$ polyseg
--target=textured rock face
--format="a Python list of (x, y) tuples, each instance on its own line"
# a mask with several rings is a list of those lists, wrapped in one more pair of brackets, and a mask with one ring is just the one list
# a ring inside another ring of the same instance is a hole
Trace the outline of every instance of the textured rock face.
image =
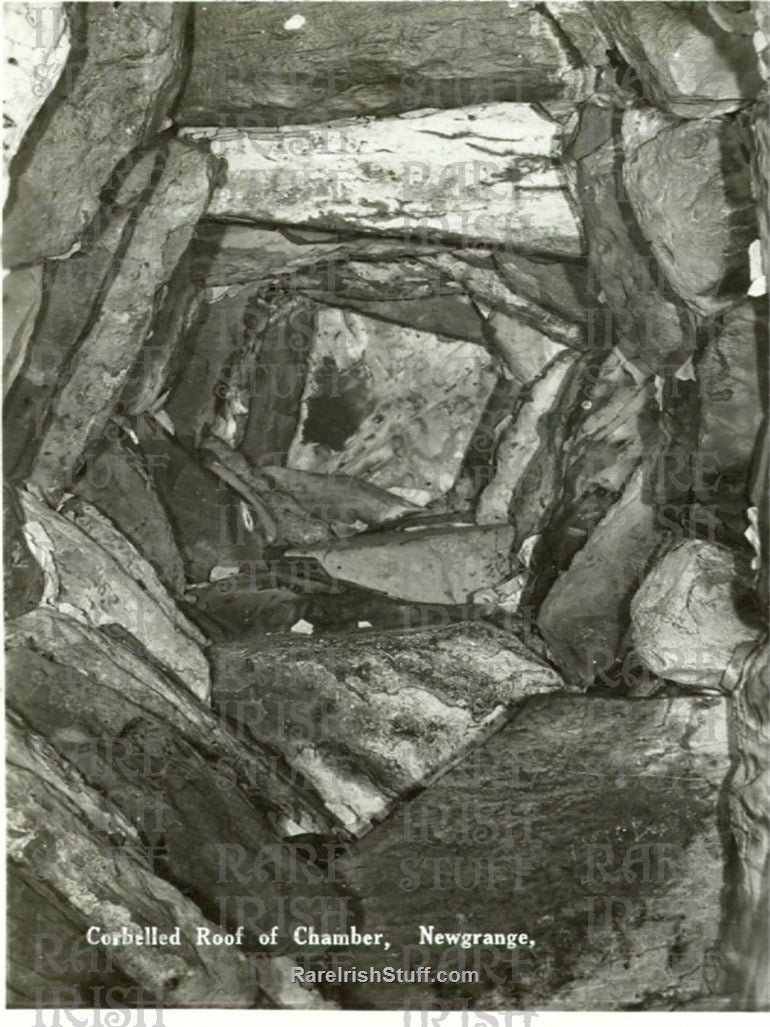
[(70, 45), (69, 19), (63, 2), (54, 2), (43, 4), (21, 3), (7, 3), (4, 7), (4, 65), (5, 88), (3, 104), (4, 120), (3, 143), (3, 206), (7, 195), (9, 166), (25, 133), (55, 86), (64, 68)]
[(575, 67), (548, 18), (533, 4), (471, 3), (454, 11), (451, 20), (422, 3), (382, 3), (375, 24), (366, 3), (349, 3), (343, 10), (328, 3), (305, 4), (300, 13), (265, 3), (239, 4), (228, 10), (209, 4), (196, 14), (193, 59), (180, 104), (181, 123), (210, 125), (216, 123), (267, 125), (300, 124), (371, 114), (382, 116), (420, 108), (452, 108), (504, 100), (525, 101), (580, 96), (589, 76)]
[(507, 525), (461, 526), (448, 529), (439, 528), (387, 533), (383, 532), (325, 547), (307, 547), (287, 554), (314, 557), (329, 574), (340, 580), (363, 586), (395, 598), (420, 603), (457, 605), (467, 603), (475, 591), (494, 585), (509, 576), (511, 567), (511, 550), (514, 540), (513, 529)]
[(751, 192), (747, 127), (738, 121), (712, 120), (673, 124), (648, 111), (630, 110), (624, 118), (623, 131), (625, 145), (624, 182), (639, 226), (666, 276), (678, 294), (696, 313), (707, 315), (730, 306), (744, 298), (749, 284), (749, 246), (757, 234), (755, 204)]
[(768, 1004), (770, 983), (765, 972), (770, 945), (768, 934), (768, 914), (770, 908), (767, 883), (770, 858), (770, 827), (766, 799), (770, 773), (768, 754), (770, 738), (770, 707), (767, 688), (768, 660), (767, 640), (737, 646), (723, 683), (730, 692), (730, 727), (737, 738), (735, 767), (728, 779), (728, 800), (734, 843), (741, 870), (731, 881), (729, 900), (736, 913), (728, 928), (723, 969), (725, 990), (738, 992), (740, 1009), (765, 1008)]
[(626, 356), (648, 372), (670, 364), (678, 366), (690, 355), (694, 343), (675, 303), (667, 293), (665, 283), (630, 213), (630, 206), (621, 188), (622, 154), (617, 137), (619, 126), (616, 116), (609, 110), (588, 105), (582, 112), (579, 131), (574, 144), (576, 156), (584, 146), (589, 151), (576, 162), (576, 190), (583, 212), (588, 243), (589, 264), (601, 289), (606, 307), (595, 310), (592, 328), (595, 339), (601, 344), (603, 333), (609, 330)]
[[(75, 505), (64, 513), (55, 512), (27, 492), (21, 496), (25, 519), (25, 537), (44, 576), (43, 604), (68, 612), (84, 623), (96, 625), (117, 624), (136, 639), (163, 665), (178, 675), (194, 695), (205, 700), (210, 690), (208, 668), (201, 649), (203, 638), (179, 611), (150, 566), (110, 522), (87, 504)], [(90, 553), (90, 558), (83, 562), (82, 551)]]
[[(45, 262), (41, 285), (42, 299), (18, 379), (9, 391), (5, 408), (6, 423), (14, 425), (14, 432), (4, 432), (3, 444), (6, 472), (21, 481), (28, 477), (41, 443), (44, 423), (49, 415), (50, 401), (66, 374), (69, 362), (82, 335), (98, 313), (101, 298), (120, 272), (117, 257), (136, 218), (145, 190), (150, 188), (158, 157), (158, 149), (154, 147), (141, 156), (108, 211), (100, 211), (83, 237), (81, 249), (67, 259)], [(11, 278), (28, 273), (29, 269), (11, 272)]]
[(226, 179), (213, 196), (209, 215), (220, 219), (259, 222), (285, 222), (330, 229), (355, 229), (420, 239), (447, 237), (574, 256), (582, 252), (581, 229), (568, 201), (564, 179), (551, 157), (557, 127), (528, 105), (500, 103), (456, 111), (424, 112), (362, 123), (336, 122), (321, 128), (258, 130), (188, 130), (190, 138), (211, 138), (212, 152), (226, 162)]
[(657, 2), (645, 4), (611, 2), (591, 4), (592, 13), (598, 25), (615, 44), (627, 63), (626, 77), (645, 99), (682, 118), (699, 118), (730, 111), (755, 98), (762, 85), (760, 70), (748, 35), (726, 31), (718, 21), (710, 17), (708, 7), (725, 8), (724, 4), (690, 6)]
[[(254, 998), (254, 985), (250, 986), (242, 957), (236, 951), (219, 947), (201, 953), (190, 940), (199, 924), (216, 932), (216, 925), (204, 917), (199, 908), (176, 888), (155, 876), (146, 864), (139, 834), (125, 814), (107, 808), (98, 790), (85, 787), (81, 778), (57, 753), (56, 749), (19, 722), (13, 722), (9, 737), (15, 754), (9, 769), (8, 785), (14, 798), (7, 815), (15, 839), (7, 851), (18, 883), (29, 888), (22, 912), (27, 923), (34, 922), (41, 906), (47, 935), (57, 938), (63, 922), (76, 927), (74, 946), (96, 920), (105, 934), (120, 934), (123, 927), (140, 935), (146, 926), (168, 935), (178, 925), (185, 939), (179, 948), (126, 946), (118, 949), (112, 969), (134, 983), (131, 998), (143, 1005), (152, 1001), (190, 1007), (207, 1000), (250, 1005)], [(60, 992), (50, 980), (28, 981), (26, 966), (16, 983), (17, 994), (28, 1001), (36, 996), (52, 1002)], [(60, 982), (75, 1001), (89, 1002), (88, 989), (80, 993), (70, 977)], [(83, 888), (72, 866), (88, 866), (88, 888)], [(125, 840), (118, 851), (108, 839), (119, 836)], [(120, 867), (119, 887), (114, 873), (117, 859)], [(46, 810), (45, 824), (40, 817), (41, 804)], [(46, 908), (46, 897), (54, 908)]]
[(567, 677), (590, 683), (596, 679), (607, 680), (605, 673), (622, 653), (624, 637), (630, 622), (629, 601), (643, 578), (646, 564), (657, 545), (654, 508), (645, 500), (642, 471), (637, 471), (620, 499), (600, 523), (549, 592), (540, 610), (538, 624)]
[[(546, 496), (538, 495), (533, 483), (527, 490), (522, 487), (529, 471), (534, 468), (547, 431), (548, 417), (553, 415), (565, 378), (573, 367), (575, 355), (557, 356), (538, 379), (531, 382), (516, 417), (505, 428), (495, 450), (495, 476), (480, 496), (476, 513), (477, 523), (501, 523), (507, 521), (514, 507), (516, 511), (516, 525), (520, 530), (521, 539), (530, 534), (527, 528), (534, 530), (542, 513), (552, 499), (552, 491), (547, 480), (542, 483)], [(540, 500), (540, 507), (528, 525), (523, 507), (531, 504), (535, 496)]]
[[(11, 801), (9, 997), (21, 1007), (86, 1007), (117, 986), (128, 1005), (314, 1009), (361, 1008), (480, 1009), (757, 1010), (768, 1006), (767, 618), (768, 544), (767, 307), (770, 5), (733, 3), (408, 3), (8, 4), (4, 320), (4, 566)], [(356, 965), (479, 969), (477, 981), (297, 981), (296, 968)], [(87, 945), (92, 924), (180, 925), (179, 947)], [(294, 938), (295, 927), (333, 934), (353, 927), (388, 938), (349, 955), (344, 940)], [(195, 947), (195, 924), (245, 935), (220, 951)], [(41, 966), (52, 937), (79, 958)]]
[(288, 450), (288, 466), (301, 470), (348, 473), (378, 487), (396, 492), (411, 502), (423, 505), (448, 491), (454, 483), (475, 427), (496, 381), (495, 361), (479, 346), (450, 340), (337, 310), (323, 308), (317, 314), (315, 339), (309, 361), (297, 432)]
[(32, 146), (32, 153), (14, 183), (15, 191), (5, 222), (5, 260), (7, 265), (28, 263), (45, 256), (63, 256), (77, 240), (100, 207), (100, 194), (121, 162), (159, 130), (181, 84), (181, 50), (188, 5), (163, 3), (118, 5), (95, 4), (79, 9), (73, 16), (70, 60), (62, 73), (65, 77), (62, 101)]
[(214, 705), (235, 729), (277, 748), (291, 766), (303, 772), (315, 785), (331, 812), (357, 834), (385, 816), (398, 800), (441, 770), (449, 760), (502, 725), (516, 703), (532, 694), (560, 689), (561, 676), (517, 639), (482, 624), (400, 634), (361, 632), (348, 640), (278, 641), (261, 645), (220, 647), (215, 654)]
[[(405, 985), (397, 997), (387, 985), (346, 985), (345, 1004), (387, 1009), (427, 1001), (452, 1001), (469, 994), (484, 1008), (548, 1006), (557, 1009), (617, 1009), (660, 999), (676, 1002), (701, 993), (699, 974), (720, 931), (718, 907), (722, 870), (715, 815), (720, 783), (728, 765), (724, 704), (690, 699), (638, 703), (595, 700), (586, 708), (572, 698), (540, 697), (527, 703), (514, 721), (390, 819), (370, 832), (343, 863), (361, 899), (366, 929), (386, 931), (392, 950), (371, 955), (374, 965), (414, 966), (422, 963), (448, 970), (487, 966), (478, 985)], [(435, 937), (436, 933), (501, 933), (515, 948), (493, 940), (467, 947)], [(357, 956), (344, 950), (328, 957), (328, 964), (349, 965)], [(419, 925), (434, 927), (434, 941), (421, 936)], [(620, 741), (611, 755), (606, 752), (606, 737)]]
[(39, 264), (33, 267), (18, 269), (5, 276), (3, 283), (3, 316), (4, 326), (3, 367), (3, 397), (7, 394), (24, 363), (29, 342), (42, 299), (42, 269)]
[(717, 337), (710, 341), (699, 366), (700, 390), (700, 426), (699, 449), (708, 455), (712, 466), (705, 468), (700, 481), (696, 482), (696, 498), (705, 505), (715, 507), (720, 520), (735, 536), (745, 531), (745, 511), (752, 460), (761, 423), (761, 411), (759, 390), (763, 373), (760, 366), (768, 333), (766, 302), (755, 300), (728, 311)]
[[(150, 328), (155, 311), (153, 300), (169, 279), (191, 236), (193, 224), (206, 208), (210, 191), (208, 155), (184, 144), (173, 142), (164, 156), (158, 189), (139, 216), (124, 261), (124, 274), (112, 281), (95, 326), (78, 348), (70, 377), (57, 396), (52, 418), (42, 442), (32, 477), (40, 487), (54, 492), (70, 482), (73, 471), (85, 447), (103, 431), (116, 400), (120, 388), (125, 382)], [(159, 242), (163, 259), (157, 260)]]
[(736, 571), (735, 561), (728, 550), (700, 541), (684, 542), (665, 556), (648, 575), (631, 604), (634, 644), (639, 655), (651, 670), (663, 677), (686, 684), (718, 688), (733, 652), (738, 645), (758, 639), (759, 628), (750, 606), (745, 606), (741, 616), (741, 583)]

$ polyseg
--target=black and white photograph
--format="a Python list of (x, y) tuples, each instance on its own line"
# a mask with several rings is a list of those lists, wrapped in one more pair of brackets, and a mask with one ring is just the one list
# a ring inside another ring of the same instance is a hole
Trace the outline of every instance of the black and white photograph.
[(552, 1015), (582, 1014), (579, 1023), (663, 1023), (651, 1014), (697, 1014), (689, 1023), (751, 1023), (770, 1008), (770, 683), (768, 679), (770, 143), (770, 3), (583, 0), (272, 0), (268, 2), (3, 2), (3, 480), (6, 1015), (30, 1027), (207, 1024), (246, 1012), (279, 1023), (392, 1023), (404, 1027), (550, 1027)]

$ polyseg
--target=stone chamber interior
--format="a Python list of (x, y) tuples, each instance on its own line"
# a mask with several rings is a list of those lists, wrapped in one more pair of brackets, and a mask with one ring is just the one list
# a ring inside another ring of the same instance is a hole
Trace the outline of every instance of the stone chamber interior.
[[(4, 534), (8, 828), (8, 1004), (401, 1009), (746, 1010), (767, 1008), (767, 542), (768, 4), (756, 3), (61, 3), (4, 5)], [(446, 978), (303, 983), (292, 970), (424, 965)], [(178, 944), (88, 945), (87, 929), (180, 932)], [(385, 937), (390, 948), (335, 942), (352, 928)], [(198, 927), (224, 935), (244, 928), (240, 944), (196, 945)]]

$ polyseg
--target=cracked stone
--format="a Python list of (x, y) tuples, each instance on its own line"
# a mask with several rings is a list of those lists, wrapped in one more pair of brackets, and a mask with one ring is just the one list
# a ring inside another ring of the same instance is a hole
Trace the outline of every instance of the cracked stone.
[(278, 749), (291, 766), (301, 770), (316, 786), (330, 810), (357, 834), (387, 814), (397, 801), (503, 722), (510, 708), (526, 696), (563, 687), (559, 674), (516, 637), (479, 623), (415, 632), (371, 632), (339, 638), (314, 638), (312, 643), (274, 637), (259, 644), (220, 646), (214, 648), (214, 707), (241, 731)]
[(69, 12), (72, 52), (61, 74), (55, 112), (31, 143), (29, 157), (17, 174), (4, 227), (4, 258), (8, 266), (31, 263), (41, 258), (65, 254), (100, 207), (100, 193), (123, 160), (157, 132), (181, 85), (182, 64), (180, 60), (187, 10), (183, 4), (95, 4)]

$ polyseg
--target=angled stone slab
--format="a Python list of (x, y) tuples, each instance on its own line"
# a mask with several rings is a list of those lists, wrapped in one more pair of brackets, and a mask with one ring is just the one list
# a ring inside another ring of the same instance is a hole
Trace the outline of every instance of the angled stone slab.
[(70, 58), (58, 79), (55, 108), (36, 139), (30, 141), (30, 153), (15, 179), (12, 200), (4, 225), (4, 259), (9, 266), (66, 254), (100, 207), (100, 194), (123, 159), (157, 133), (173, 102), (183, 77), (182, 53), (188, 4), (131, 4), (115, 6), (97, 3), (69, 13), (71, 41)]
[[(158, 779), (157, 769), (189, 764), (189, 779), (212, 793), (225, 791), (220, 803), (245, 816), (251, 806), (252, 841), (262, 832), (274, 842), (273, 829), (280, 833), (332, 831), (337, 825), (307, 783), (290, 774), (280, 758), (256, 741), (250, 743), (227, 729), (206, 703), (192, 698), (184, 686), (147, 659), (144, 652), (113, 628), (93, 628), (55, 610), (41, 607), (15, 619), (6, 632), (8, 667), (8, 703), (42, 734), (56, 742), (65, 757), (81, 766), (82, 772), (134, 779)], [(194, 863), (187, 864), (190, 836), (177, 832), (194, 829), (183, 820), (176, 823), (177, 843), (173, 855), (200, 886), (206, 882), (205, 873)], [(206, 753), (207, 768), (192, 769), (198, 762), (197, 754)], [(212, 834), (217, 834), (219, 813), (212, 808)], [(146, 728), (144, 737), (137, 733), (140, 723)], [(166, 739), (158, 747), (152, 739)], [(117, 740), (110, 751), (109, 739)], [(200, 825), (202, 814), (192, 823)]]
[(354, 230), (406, 237), (423, 242), (442, 237), (573, 256), (583, 253), (582, 229), (568, 199), (565, 181), (555, 159), (558, 126), (525, 104), (490, 103), (453, 111), (421, 111), (390, 119), (333, 123), (327, 126), (252, 130), (222, 129), (187, 129), (184, 135), (211, 140), (212, 153), (226, 161), (224, 181), (214, 194), (208, 216), (222, 220), (296, 224), (318, 228)]
[(476, 970), (476, 983), (377, 983), (348, 980), (335, 989), (346, 1007), (418, 1009), (433, 1001), (441, 1009), (466, 1008), (469, 1000), (481, 1008), (625, 1009), (643, 1007), (663, 996), (682, 1007), (707, 994), (711, 951), (721, 938), (723, 851), (718, 822), (719, 789), (730, 766), (724, 701), (699, 697), (644, 701), (590, 700), (561, 696), (539, 696), (528, 701), (512, 723), (467, 756), (434, 784), (369, 833), (338, 864), (360, 899), (358, 930), (381, 933), (391, 948), (352, 949), (341, 945), (322, 961), (306, 957), (308, 967), (392, 966), (408, 971), (423, 964), (435, 970)]
[(762, 86), (762, 78), (750, 35), (726, 29), (709, 11), (720, 9), (698, 4), (688, 8), (664, 2), (644, 3), (614, 2), (588, 4), (597, 27), (615, 46), (628, 65), (622, 70), (623, 82), (630, 91), (641, 92), (646, 100), (681, 118), (704, 119), (732, 111), (755, 99)]
[(64, 68), (70, 46), (70, 26), (65, 4), (58, 0), (44, 4), (21, 2), (7, 3), (4, 8), (3, 30), (4, 36), (3, 54), (5, 58), (3, 108), (3, 168), (2, 203), (4, 207), (9, 184), (9, 165), (34, 118), (53, 89)]
[(175, 539), (168, 514), (161, 501), (141, 450), (132, 444), (124, 434), (116, 439), (108, 441), (101, 451), (87, 458), (83, 472), (74, 488), (75, 494), (91, 504), (109, 519), (154, 568), (162, 581), (172, 594), (179, 596), (184, 591), (185, 579), (184, 564)]
[(478, 345), (399, 326), (340, 309), (324, 307), (317, 312), (314, 343), (309, 356), (298, 427), (288, 453), (288, 468), (325, 473), (341, 472), (422, 506), (449, 491), (457, 478), (472, 435), (498, 378), (495, 358)]
[(598, 677), (602, 682), (606, 681), (605, 673), (622, 653), (625, 636), (630, 623), (630, 602), (643, 577), (646, 565), (659, 543), (656, 510), (644, 493), (644, 474), (639, 469), (629, 482), (620, 499), (609, 511), (550, 590), (538, 614), (538, 624), (558, 665), (568, 680), (589, 685)]
[[(116, 257), (130, 235), (143, 197), (157, 171), (160, 147), (151, 147), (139, 157), (109, 207), (91, 222), (78, 250), (67, 258), (48, 262), (44, 265), (41, 286), (42, 300), (21, 368), (4, 406), (3, 456), (7, 475), (19, 481), (27, 480), (44, 436), (44, 428), (53, 396), (66, 378), (68, 365), (81, 337), (97, 314), (102, 297), (119, 272), (120, 264)], [(29, 274), (30, 268), (10, 273), (6, 281), (11, 289), (17, 274)]]
[(624, 162), (623, 179), (636, 219), (657, 261), (676, 292), (698, 316), (718, 314), (743, 300), (750, 283), (748, 249), (758, 233), (747, 143), (749, 128), (738, 119), (707, 119), (680, 123), (647, 109), (633, 109), (626, 112), (623, 121)]
[(43, 297), (43, 265), (35, 265), (10, 271), (3, 279), (3, 398), (5, 398), (25, 362), (28, 346), (34, 330), (35, 323)]
[(58, 392), (32, 473), (32, 480), (45, 491), (58, 495), (69, 481), (86, 447), (99, 441), (118, 397), (145, 342), (164, 289), (189, 243), (195, 223), (207, 206), (210, 190), (210, 158), (206, 153), (174, 140), (169, 144), (157, 186), (138, 218), (117, 275), (111, 281), (93, 325), (77, 347), (69, 376)]
[(511, 551), (515, 538), (514, 529), (505, 523), (479, 526), (462, 525), (446, 528), (422, 528), (411, 530), (372, 533), (332, 545), (310, 546), (286, 552), (287, 556), (313, 557), (332, 577), (408, 602), (448, 605), (461, 605), (470, 601), (472, 593), (509, 578), (511, 569)]
[(703, 463), (703, 471), (694, 482), (695, 498), (708, 509), (715, 510), (720, 522), (737, 541), (746, 529), (747, 496), (754, 454), (762, 451), (762, 444), (757, 442), (762, 418), (763, 342), (768, 336), (768, 314), (766, 298), (750, 299), (726, 313), (719, 332), (709, 341), (697, 366), (699, 410), (699, 429), (698, 445)]
[[(534, 463), (548, 446), (548, 421), (563, 395), (564, 381), (574, 367), (579, 355), (566, 352), (558, 346), (560, 353), (534, 381), (530, 382), (509, 423), (503, 430), (495, 451), (495, 472), (493, 478), (480, 495), (476, 510), (476, 520), (478, 524), (505, 523), (515, 509), (516, 525), (525, 532), (524, 537), (538, 526), (537, 517), (547, 510), (555, 497), (556, 476), (547, 474), (533, 475)], [(509, 345), (505, 348), (509, 352), (508, 365), (520, 367), (525, 374), (526, 362), (532, 361), (535, 355)], [(528, 333), (515, 333), (520, 341), (528, 341)], [(546, 344), (546, 353), (551, 357), (550, 341), (541, 335)], [(526, 517), (530, 509), (534, 509), (534, 519)], [(528, 480), (529, 487), (523, 490), (522, 483)]]
[(587, 328), (595, 346), (606, 346), (608, 338), (616, 338), (625, 356), (647, 371), (660, 373), (659, 367), (679, 367), (693, 352), (695, 341), (692, 326), (687, 326), (683, 312), (667, 292), (665, 278), (650, 251), (649, 246), (634, 219), (631, 205), (617, 181), (617, 163), (620, 144), (620, 118), (610, 110), (588, 103), (582, 111), (579, 128), (570, 150), (576, 158), (575, 196), (581, 208), (587, 241), (589, 264), (601, 306), (595, 305)]
[[(252, 1006), (257, 988), (249, 981), (247, 964), (236, 946), (197, 946), (197, 927), (220, 933), (217, 927), (188, 896), (148, 868), (140, 833), (128, 817), (97, 789), (86, 785), (78, 771), (62, 759), (56, 748), (30, 729), (28, 724), (11, 715), (8, 733), (9, 827), (13, 838), (7, 850), (16, 881), (28, 887), (32, 905), (23, 910), (26, 929), (37, 920), (41, 905), (50, 917), (38, 942), (36, 964), (42, 962), (38, 948), (51, 936), (61, 945), (58, 927), (65, 924), (65, 938), (77, 924), (77, 938), (69, 950), (67, 991), (60, 992), (49, 978), (38, 991), (36, 1000), (54, 1003), (79, 992), (82, 1004), (88, 1003), (90, 990), (101, 982), (106, 991), (114, 981), (116, 972), (134, 984), (121, 992), (141, 1006), (154, 1002), (182, 1007), (213, 1003)], [(88, 955), (83, 936), (96, 924), (99, 934), (142, 934), (147, 927), (175, 939), (171, 932), (178, 928), (178, 943), (117, 945), (109, 948), (110, 960)], [(12, 982), (23, 990), (26, 976), (16, 962), (22, 956), (13, 942), (22, 924), (11, 919), (9, 958)]]
[(333, 3), (304, 3), (301, 12), (262, 3), (234, 4), (225, 10), (213, 4), (195, 8), (192, 60), (178, 115), (182, 124), (242, 123), (258, 125), (277, 125), (325, 121), (336, 117), (392, 114), (420, 107), (448, 108), (498, 100), (542, 100), (559, 97), (578, 99), (588, 86), (589, 77), (573, 63), (551, 21), (536, 4), (468, 3), (452, 11), (452, 18), (428, 4), (381, 3), (375, 13), (367, 3), (350, 3), (340, 9)]
[(563, 688), (559, 674), (536, 652), (514, 636), (479, 622), (431, 630), (401, 631), (367, 631), (357, 634), (313, 637), (312, 641), (280, 637), (214, 648), (214, 706), (238, 731), (276, 748), (292, 767), (299, 769), (312, 781), (331, 811), (353, 832), (360, 833), (470, 746), (501, 726), (516, 703), (531, 695)]
[(65, 511), (55, 511), (28, 491), (19, 495), (25, 516), (24, 532), (27, 543), (43, 573), (44, 589), (40, 603), (68, 613), (85, 625), (118, 625), (145, 647), (147, 652), (176, 675), (196, 697), (206, 700), (209, 694), (209, 669), (202, 651), (205, 638), (182, 614), (150, 565), (110, 521), (89, 504), (73, 499)]

